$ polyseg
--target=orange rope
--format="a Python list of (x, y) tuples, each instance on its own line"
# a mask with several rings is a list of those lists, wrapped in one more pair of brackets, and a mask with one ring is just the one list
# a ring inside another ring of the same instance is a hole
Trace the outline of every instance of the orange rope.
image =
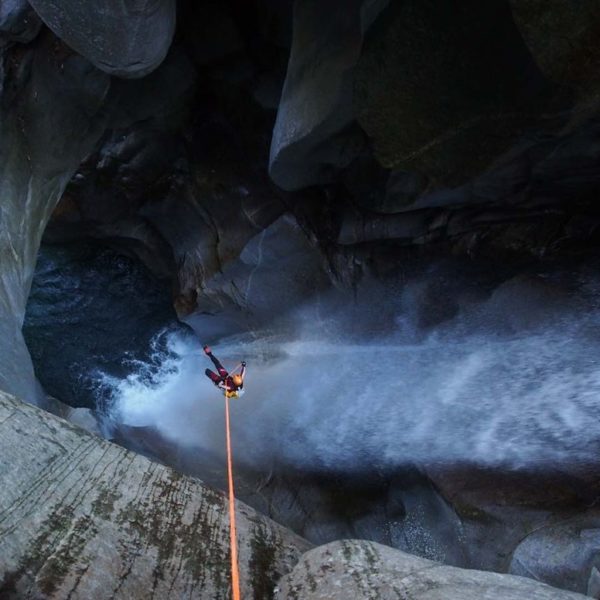
[(227, 451), (228, 473), (229, 501), (230, 534), (231, 554), (231, 567), (232, 589), (233, 600), (240, 600), (239, 568), (238, 563), (238, 553), (235, 514), (235, 502), (233, 476), (230, 428), (229, 405), (229, 398), (225, 395), (226, 421), (226, 433)]

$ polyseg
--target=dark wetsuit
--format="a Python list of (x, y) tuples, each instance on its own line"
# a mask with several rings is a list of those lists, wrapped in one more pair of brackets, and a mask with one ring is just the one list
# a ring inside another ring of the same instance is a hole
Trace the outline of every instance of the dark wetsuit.
[[(209, 369), (205, 369), (205, 374), (212, 380), (215, 385), (226, 391), (235, 392), (243, 388), (243, 382), (239, 387), (235, 384), (232, 378), (219, 361), (212, 353), (207, 353), (207, 354), (217, 369), (217, 373), (216, 373)], [(241, 375), (243, 379), (246, 367), (242, 366)]]

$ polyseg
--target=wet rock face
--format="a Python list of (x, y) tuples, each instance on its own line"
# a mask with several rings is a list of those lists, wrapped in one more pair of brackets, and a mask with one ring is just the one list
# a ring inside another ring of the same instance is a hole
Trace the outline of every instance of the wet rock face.
[(510, 567), (510, 573), (533, 578), (596, 598), (600, 597), (599, 577), (600, 555), (600, 515), (596, 514), (576, 515), (562, 523), (552, 524), (533, 532), (524, 539), (514, 551)]
[(470, 541), (464, 546), (469, 568), (488, 569), (528, 577), (571, 591), (598, 597), (597, 575), (600, 552), (598, 533), (600, 526), (600, 512), (594, 505), (598, 492), (597, 466), (589, 465), (580, 468), (556, 466), (556, 470), (503, 471), (458, 465), (447, 469), (428, 469), (427, 473), (439, 492), (454, 508), (462, 523), (462, 539)]
[[(161, 598), (183, 597), (226, 599), (230, 597), (229, 524), (226, 495), (101, 439), (44, 412), (0, 392), (0, 449), (3, 457), (0, 473), (4, 485), (0, 500), (0, 556), (0, 597), (8, 599), (28, 597), (45, 598), (147, 598), (150, 592)], [(239, 502), (237, 509), (241, 587), (243, 596), (264, 599), (271, 598), (273, 588), (281, 576), (289, 571), (309, 546), (307, 542)]]
[[(382, 476), (371, 473), (353, 474), (332, 471), (328, 474), (305, 471), (275, 465), (266, 480), (264, 472), (240, 460), (236, 467), (236, 495), (245, 503), (314, 544), (324, 544), (340, 539), (364, 539), (387, 545), (425, 558), (463, 567), (473, 566), (469, 539), (464, 536), (463, 521), (452, 506), (437, 491), (426, 476), (415, 469), (405, 468), (390, 476)], [(184, 447), (167, 439), (156, 428), (119, 425), (113, 429), (113, 440), (117, 443), (221, 489), (227, 487), (225, 458), (202, 448)], [(476, 566), (497, 570), (506, 570), (506, 565), (488, 550), (484, 559)], [(512, 541), (503, 540), (498, 545), (498, 552), (506, 552)], [(484, 554), (479, 546), (476, 552)]]
[(101, 5), (71, 1), (57, 3), (50, 0), (32, 0), (31, 5), (47, 26), (68, 45), (86, 58), (99, 69), (109, 74), (124, 77), (141, 77), (152, 71), (162, 62), (170, 46), (175, 27), (175, 0), (128, 0), (122, 1), (112, 0)]
[(472, 570), (464, 570), (419, 558), (373, 543), (354, 540), (345, 540), (316, 548), (304, 554), (300, 562), (289, 575), (284, 576), (279, 584), (275, 598), (282, 599), (311, 599), (377, 598), (383, 600), (393, 600), (404, 597), (427, 600), (479, 600), (484, 597), (502, 600), (584, 600), (584, 595), (564, 591), (524, 578)]

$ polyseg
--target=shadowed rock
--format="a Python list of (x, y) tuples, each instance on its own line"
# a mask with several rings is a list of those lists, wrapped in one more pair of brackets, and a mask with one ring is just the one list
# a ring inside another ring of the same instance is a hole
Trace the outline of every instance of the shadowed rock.
[(364, 34), (380, 10), (388, 3), (384, 0), (373, 2), (339, 0), (325, 4), (316, 0), (303, 0), (296, 3), (294, 14), (294, 36), (289, 65), (272, 139), (270, 162), (270, 174), (274, 182), (285, 190), (296, 190), (307, 186), (331, 181), (338, 170), (346, 166), (356, 157), (365, 141), (359, 129), (352, 126), (354, 115), (352, 103), (353, 72), (359, 58)]
[(185, 320), (195, 329), (205, 335), (210, 331), (212, 335), (235, 332), (245, 328), (251, 329), (263, 326), (271, 326), (292, 309), (301, 305), (317, 293), (326, 289), (329, 283), (319, 251), (310, 242), (293, 217), (285, 214), (255, 236), (245, 245), (238, 258), (232, 261), (219, 273), (207, 280), (198, 298), (196, 313)]
[(600, 564), (600, 520), (597, 513), (593, 515), (581, 514), (553, 525), (533, 530), (514, 551), (510, 567), (510, 573), (534, 578), (567, 589), (587, 594), (594, 598), (600, 597), (598, 586), (598, 568)]
[(0, 5), (0, 47), (7, 42), (14, 42), (27, 43), (34, 39), (39, 32), (42, 24), (39, 18), (26, 0), (4, 0)]
[(536, 120), (544, 108), (538, 93), (545, 91), (543, 80), (520, 37), (505, 2), (496, 0), (481, 2), (474, 0), (459, 3), (431, 0), (412, 0), (407, 2), (393, 3), (379, 17), (367, 35), (355, 76), (354, 100), (358, 122), (372, 141), (377, 158), (385, 167), (415, 170), (432, 178), (436, 183), (455, 185), (480, 172), (491, 160), (509, 147), (523, 128)]
[(545, 75), (556, 82), (578, 86), (584, 86), (600, 82), (600, 44), (597, 37), (600, 32), (600, 2), (596, 0), (579, 0), (575, 6), (570, 0), (509, 0), (514, 15), (515, 21), (536, 61)]

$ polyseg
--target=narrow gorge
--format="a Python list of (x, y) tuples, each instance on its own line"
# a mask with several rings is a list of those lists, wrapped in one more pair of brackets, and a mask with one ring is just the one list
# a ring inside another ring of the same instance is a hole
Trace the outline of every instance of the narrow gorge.
[(228, 368), (247, 360), (244, 396), (230, 401), (236, 482), (241, 597), (260, 599), (328, 598), (553, 600), (600, 597), (600, 212), (600, 48), (600, 0), (408, 0), (173, 0), (88, 2), (37, 0), (0, 0), (0, 599), (232, 598), (223, 397), (205, 375), (207, 343)]

